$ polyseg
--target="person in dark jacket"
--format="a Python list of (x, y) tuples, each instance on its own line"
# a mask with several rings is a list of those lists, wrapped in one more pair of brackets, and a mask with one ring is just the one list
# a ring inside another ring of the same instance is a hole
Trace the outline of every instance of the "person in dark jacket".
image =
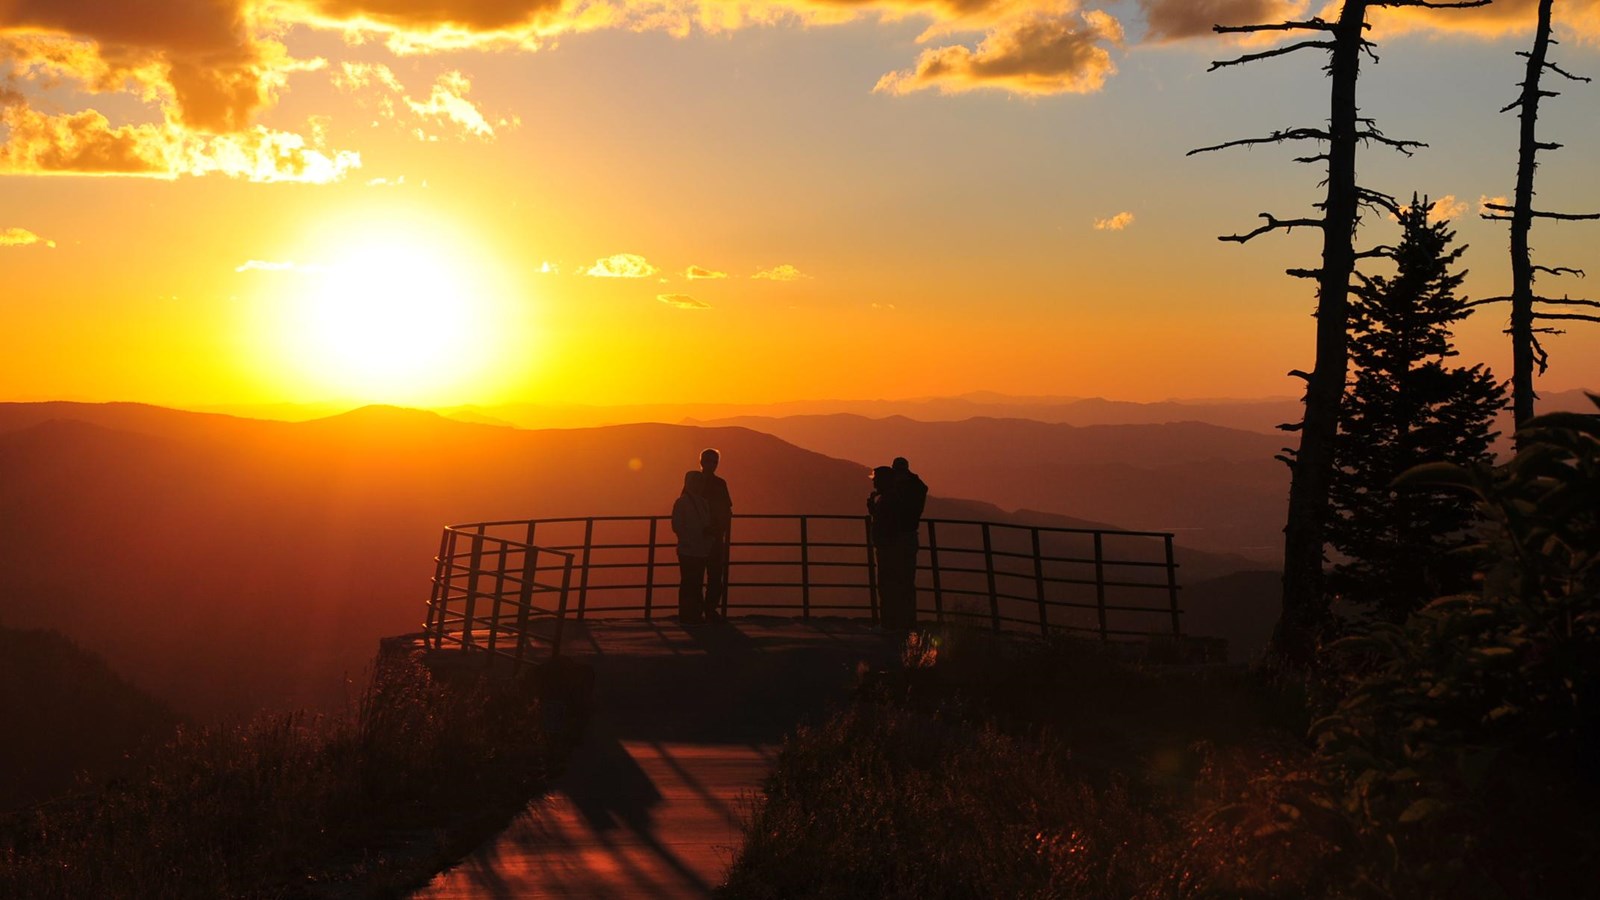
[(898, 473), (894, 467), (878, 466), (872, 472), (874, 490), (867, 500), (877, 566), (881, 625), (886, 631), (903, 632), (915, 628), (916, 606), (915, 576), (919, 544), (919, 526), (927, 491), (921, 479), (910, 473), (908, 466)]
[(678, 612), (680, 624), (699, 624), (706, 620), (704, 592), (708, 560), (713, 550), (713, 532), (711, 508), (705, 495), (703, 472), (691, 470), (686, 472), (683, 489), (673, 506), (671, 524), (677, 539), (677, 554), (680, 573)]
[(704, 494), (710, 507), (713, 538), (711, 552), (707, 562), (707, 583), (705, 599), (706, 619), (713, 621), (721, 617), (726, 590), (726, 581), (728, 562), (728, 544), (731, 530), (732, 504), (727, 482), (715, 474), (720, 462), (719, 450), (708, 448), (701, 453), (700, 460)]

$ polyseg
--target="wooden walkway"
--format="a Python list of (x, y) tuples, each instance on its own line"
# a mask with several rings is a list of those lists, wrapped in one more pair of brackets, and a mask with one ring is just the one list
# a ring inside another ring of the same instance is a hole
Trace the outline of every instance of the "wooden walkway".
[(505, 831), (414, 896), (423, 898), (580, 897), (590, 898), (705, 897), (720, 883), (741, 842), (741, 827), (783, 737), (801, 722), (818, 719), (846, 696), (860, 666), (885, 667), (897, 659), (898, 645), (859, 622), (831, 619), (796, 620), (754, 617), (685, 629), (671, 621), (591, 620), (575, 627), (566, 651), (595, 667), (595, 708), (587, 734), (550, 794), (534, 802)]

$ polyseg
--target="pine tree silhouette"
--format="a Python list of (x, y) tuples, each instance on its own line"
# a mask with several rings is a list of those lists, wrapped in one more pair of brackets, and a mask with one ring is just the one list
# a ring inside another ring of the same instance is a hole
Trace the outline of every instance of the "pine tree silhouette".
[(1451, 247), (1455, 236), (1447, 222), (1429, 222), (1433, 204), (1416, 198), (1398, 216), (1405, 233), (1395, 252), (1396, 274), (1362, 279), (1352, 299), (1351, 360), (1357, 372), (1344, 400), (1344, 413), (1335, 447), (1336, 472), (1331, 493), (1330, 545), (1350, 559), (1332, 569), (1329, 588), (1375, 615), (1398, 622), (1428, 599), (1469, 587), (1472, 562), (1447, 552), (1471, 541), (1472, 500), (1462, 493), (1418, 488), (1396, 489), (1391, 482), (1403, 472), (1427, 461), (1469, 465), (1489, 461), (1495, 413), (1505, 405), (1505, 389), (1485, 366), (1453, 367), (1452, 325), (1471, 314), (1469, 302), (1456, 294), (1466, 271), (1452, 271), (1467, 247)]

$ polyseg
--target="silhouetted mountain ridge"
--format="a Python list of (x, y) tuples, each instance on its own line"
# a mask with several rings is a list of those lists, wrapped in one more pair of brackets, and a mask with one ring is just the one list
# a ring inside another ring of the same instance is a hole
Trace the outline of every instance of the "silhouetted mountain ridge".
[[(861, 515), (868, 485), (864, 466), (799, 449), (777, 438), (742, 428), (651, 424), (539, 431), (460, 423), (415, 410), (371, 408), (304, 423), (266, 422), (126, 405), (0, 405), (0, 578), (0, 612), (11, 625), (58, 628), (98, 653), (142, 687), (195, 713), (244, 712), (264, 706), (343, 702), (343, 673), (355, 677), (371, 655), (376, 637), (416, 630), (422, 617), (440, 527), (447, 523), (548, 516), (665, 513), (704, 446), (721, 448), (737, 511)], [(1084, 520), (1007, 513), (983, 503), (937, 496), (929, 501), (929, 515), (1085, 527)], [(1247, 560), (1182, 550), (1185, 580), (1250, 567)]]

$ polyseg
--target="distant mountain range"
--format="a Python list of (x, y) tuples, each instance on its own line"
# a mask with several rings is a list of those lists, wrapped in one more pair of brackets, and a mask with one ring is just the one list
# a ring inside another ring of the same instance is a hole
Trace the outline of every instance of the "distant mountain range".
[(1289, 478), (1287, 468), (1273, 457), (1284, 444), (1282, 437), (1194, 422), (1161, 424), (1076, 426), (1010, 418), (973, 418), (958, 422), (921, 422), (898, 416), (880, 419), (850, 415), (773, 417), (742, 417), (701, 423), (710, 426), (738, 426), (771, 434), (797, 446), (868, 465), (886, 464), (896, 456), (906, 456), (935, 492), (980, 499), (1006, 508), (1036, 509), (1122, 525), (1129, 528), (1176, 532), (1187, 545), (1206, 550), (1243, 554), (1267, 563), (1279, 558)]
[[(12, 627), (59, 628), (139, 685), (191, 714), (244, 713), (262, 706), (345, 703), (379, 636), (413, 631), (420, 625), (440, 529), (445, 523), (543, 516), (665, 513), (703, 446), (720, 447), (738, 511), (860, 514), (868, 487), (862, 468), (745, 428), (651, 424), (536, 431), (455, 422), (423, 411), (376, 407), (303, 423), (252, 420), (130, 404), (0, 403), (0, 619)], [(1086, 522), (1043, 513), (1008, 513), (982, 502), (952, 499), (936, 483), (928, 515), (1072, 527)], [(1185, 585), (1253, 567), (1245, 558), (1179, 547)]]

